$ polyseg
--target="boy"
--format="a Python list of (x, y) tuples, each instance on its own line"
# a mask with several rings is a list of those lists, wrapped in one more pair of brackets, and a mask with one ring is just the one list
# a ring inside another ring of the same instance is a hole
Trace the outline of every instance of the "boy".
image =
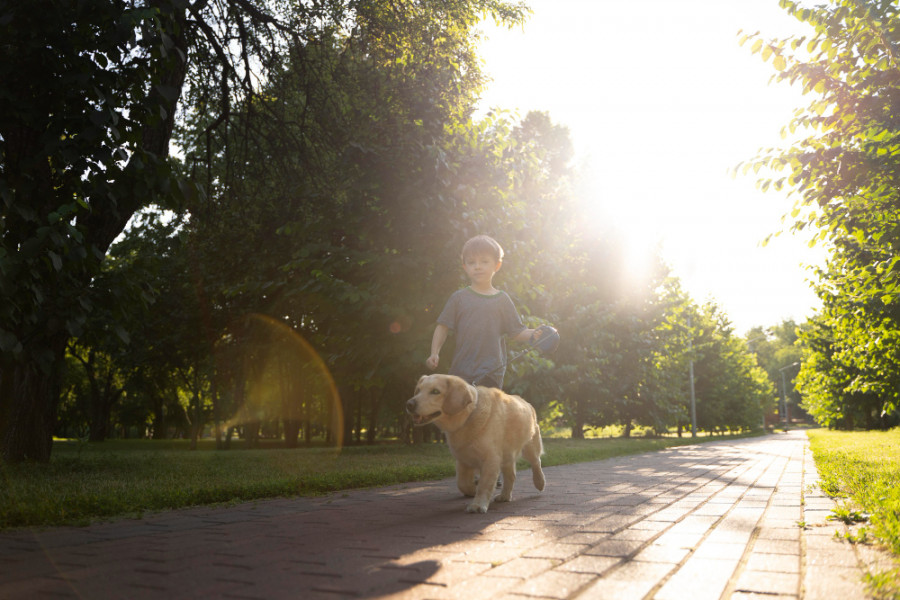
[(503, 249), (492, 237), (480, 235), (467, 240), (462, 251), (463, 268), (470, 281), (470, 286), (459, 290), (451, 295), (438, 319), (431, 346), (431, 354), (425, 364), (432, 370), (437, 369), (440, 351), (448, 336), (450, 330), (454, 330), (456, 347), (449, 373), (461, 377), (469, 383), (489, 387), (501, 388), (506, 368), (506, 336), (521, 342), (528, 342), (536, 330), (524, 327), (510, 296), (492, 286), (492, 278), (502, 265)]

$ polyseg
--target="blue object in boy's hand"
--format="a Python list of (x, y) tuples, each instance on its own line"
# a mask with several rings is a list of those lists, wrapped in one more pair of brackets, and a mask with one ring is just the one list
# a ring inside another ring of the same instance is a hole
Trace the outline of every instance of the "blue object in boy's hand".
[(554, 327), (547, 325), (542, 325), (535, 330), (529, 341), (530, 346), (537, 349), (542, 354), (553, 353), (557, 348), (560, 341), (560, 337), (558, 332)]

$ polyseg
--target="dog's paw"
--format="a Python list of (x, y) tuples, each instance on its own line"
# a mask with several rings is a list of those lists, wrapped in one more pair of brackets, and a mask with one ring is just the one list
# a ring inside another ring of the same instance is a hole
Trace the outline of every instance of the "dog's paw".
[(476, 502), (472, 502), (467, 505), (466, 510), (467, 513), (487, 513), (487, 506)]
[(509, 494), (501, 494), (496, 497), (494, 501), (497, 502), (510, 502), (512, 499), (511, 493)]

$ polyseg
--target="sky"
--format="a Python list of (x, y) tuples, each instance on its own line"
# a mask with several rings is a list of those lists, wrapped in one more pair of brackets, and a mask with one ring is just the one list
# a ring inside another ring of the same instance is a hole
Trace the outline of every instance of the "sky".
[[(792, 318), (800, 324), (820, 305), (810, 286), (811, 266), (824, 264), (824, 251), (791, 233), (781, 218), (792, 210), (794, 199), (785, 192), (758, 192), (754, 174), (733, 176), (730, 169), (755, 157), (762, 148), (785, 146), (780, 134), (795, 110), (809, 103), (797, 88), (769, 81), (775, 69), (738, 43), (739, 33), (761, 32), (768, 39), (804, 34), (803, 25), (778, 7), (778, 0), (529, 0), (533, 13), (524, 26), (508, 30), (486, 23), (482, 28), (487, 39), (479, 46), (485, 72), (492, 80), (481, 101), (480, 110), (507, 109), (523, 116), (532, 110), (547, 111), (554, 123), (568, 126), (576, 151), (575, 161), (588, 181), (583, 218), (598, 224), (598, 234), (611, 224), (624, 233), (635, 256), (657, 247), (695, 302), (715, 301), (730, 318), (738, 335), (757, 325), (768, 327)], [(764, 238), (783, 232), (763, 247)]]

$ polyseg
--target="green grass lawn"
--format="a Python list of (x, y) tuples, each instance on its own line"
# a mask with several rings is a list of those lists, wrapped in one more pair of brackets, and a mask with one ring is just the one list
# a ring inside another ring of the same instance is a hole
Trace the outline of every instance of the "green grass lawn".
[[(443, 443), (414, 446), (391, 444), (346, 447), (339, 452), (328, 448), (238, 450), (216, 451), (211, 443), (201, 443), (199, 450), (189, 451), (187, 441), (122, 441), (96, 443), (56, 442), (50, 464), (0, 465), (0, 528), (84, 524), (96, 519), (140, 515), (144, 512), (207, 504), (228, 503), (284, 496), (309, 496), (349, 489), (437, 479), (454, 476), (454, 461)], [(549, 466), (602, 459), (721, 438), (670, 437), (653, 439), (546, 439), (543, 465)]]
[[(868, 514), (868, 522), (854, 541), (864, 541), (871, 537), (888, 548), (896, 556), (900, 556), (900, 429), (883, 432), (839, 432), (819, 429), (809, 431), (810, 446), (820, 477), (822, 490), (839, 500), (840, 507), (836, 512), (836, 518), (849, 519), (864, 519)], [(900, 598), (900, 571), (895, 571), (874, 575), (869, 582), (878, 598)]]

